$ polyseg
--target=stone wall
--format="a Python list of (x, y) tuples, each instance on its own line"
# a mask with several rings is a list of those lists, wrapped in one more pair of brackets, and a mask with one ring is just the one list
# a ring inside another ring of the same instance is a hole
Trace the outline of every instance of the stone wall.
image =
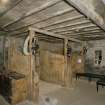
[(3, 55), (4, 56), (3, 52), (4, 48), (3, 50), (4, 45), (3, 47), (4, 39), (3, 41), (4, 37), (2, 35), (0, 38), (0, 64), (3, 64), (3, 59), (4, 59)]
[[(105, 40), (98, 40), (96, 41), (89, 41), (88, 44), (88, 49), (85, 60), (85, 71), (88, 72), (97, 73), (101, 74), (105, 74)], [(102, 50), (102, 61), (100, 65), (99, 66), (95, 66), (95, 50)]]

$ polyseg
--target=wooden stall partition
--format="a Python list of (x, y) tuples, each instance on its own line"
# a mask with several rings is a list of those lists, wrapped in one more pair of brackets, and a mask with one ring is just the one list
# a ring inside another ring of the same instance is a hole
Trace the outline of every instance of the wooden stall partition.
[(65, 68), (64, 64), (65, 66), (64, 60), (64, 56), (59, 54), (54, 53), (47, 51), (41, 51), (40, 54), (40, 61), (41, 65), (40, 74), (40, 78), (45, 81), (54, 83), (61, 84), (62, 85), (64, 81), (64, 71), (65, 70), (64, 66)]
[(84, 56), (79, 54), (80, 53), (75, 52), (72, 54), (71, 63), (71, 68), (74, 74), (77, 73), (83, 73), (84, 71)]
[[(20, 52), (17, 50), (16, 52), (16, 49), (11, 50), (13, 51), (10, 50), (9, 55), (8, 69), (8, 70), (13, 71), (15, 71), (19, 73), (23, 74), (27, 76), (29, 73), (29, 60), (28, 62), (29, 57), (27, 56), (25, 56)], [(10, 49), (12, 49), (11, 47)]]
[[(9, 72), (16, 72), (22, 74), (26, 75), (25, 76), (26, 81), (25, 79), (27, 85), (26, 90), (27, 90), (26, 93), (26, 98), (27, 98), (29, 93), (28, 92), (28, 85), (29, 87), (28, 83), (29, 69), (29, 65), (28, 58), (29, 60), (28, 56), (24, 56), (19, 50), (18, 52), (18, 49), (16, 45), (16, 43), (13, 43), (9, 46), (8, 51), (8, 68)], [(21, 88), (22, 83), (20, 86)]]
[[(31, 67), (32, 67), (31, 69), (35, 69), (34, 67), (36, 66), (32, 63), (34, 63), (33, 61), (35, 60), (33, 55), (33, 59), (31, 59), (30, 60), (30, 56), (26, 56), (20, 51), (19, 50), (17, 46), (17, 43), (13, 42), (15, 43), (11, 43), (8, 49), (8, 69), (11, 73), (11, 71), (14, 72), (20, 73), (25, 75), (26, 77), (26, 81), (27, 85), (26, 89), (27, 87), (26, 99), (34, 98), (34, 101), (38, 100), (39, 91), (39, 87), (36, 87), (36, 84), (34, 81), (33, 86), (37, 88), (34, 89), (36, 90), (32, 90), (31, 84), (30, 86), (32, 75), (30, 71), (30, 66)], [(32, 93), (33, 93), (35, 97), (33, 97)], [(20, 86), (21, 88), (22, 83)], [(35, 73), (34, 76), (36, 76)], [(29, 61), (31, 60), (31, 62)], [(18, 96), (17, 98), (19, 98)]]

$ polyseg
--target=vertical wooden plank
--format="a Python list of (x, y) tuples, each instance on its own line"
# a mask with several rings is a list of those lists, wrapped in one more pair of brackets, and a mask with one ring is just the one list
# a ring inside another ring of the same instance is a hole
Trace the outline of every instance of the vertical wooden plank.
[(29, 77), (29, 83), (30, 89), (29, 90), (29, 94), (30, 98), (29, 96), (30, 100), (32, 100), (33, 96), (33, 82), (32, 78), (33, 80), (32, 75), (33, 75), (32, 66), (32, 54), (31, 49), (32, 51), (31, 47), (32, 49), (32, 38), (33, 34), (34, 34), (32, 30), (30, 30), (29, 33), (30, 40), (29, 41), (29, 53), (30, 51), (29, 58), (29, 72), (30, 70)]
[(64, 55), (65, 61), (65, 65), (64, 78), (65, 78), (64, 85), (67, 87), (72, 87), (72, 75), (71, 62), (71, 57), (69, 57), (67, 56), (68, 44), (68, 39), (64, 39)]
[(86, 55), (84, 53), (83, 47), (86, 46), (86, 42), (82, 42), (82, 56), (81, 54), (82, 58), (82, 62), (83, 66), (82, 71), (84, 74), (85, 70), (85, 61)]
[[(38, 103), (39, 93), (39, 70), (38, 66), (40, 66), (39, 63), (39, 50), (37, 53), (36, 51), (34, 55), (33, 58), (34, 56), (33, 67), (33, 76), (32, 74), (33, 78), (33, 101), (36, 103)], [(34, 31), (34, 39), (36, 40), (36, 44), (38, 44), (38, 38), (36, 33)]]
[(36, 41), (37, 37), (35, 33), (36, 32), (32, 30), (31, 29), (29, 33), (30, 37), (29, 48), (30, 53), (29, 58), (29, 63), (30, 77), (30, 93), (31, 97), (30, 95), (31, 102), (32, 100), (35, 104), (36, 103), (38, 102), (39, 90), (39, 84), (38, 86), (39, 78), (38, 73), (36, 71), (36, 56), (38, 55), (34, 54), (36, 55), (33, 55), (31, 49), (32, 51), (32, 38), (34, 37)]
[(67, 68), (68, 70), (67, 65), (67, 49), (68, 39), (65, 38), (64, 41), (64, 54), (65, 64), (64, 77), (64, 84), (66, 87), (67, 83)]
[[(10, 67), (10, 57), (11, 49), (10, 45), (7, 49), (7, 58), (8, 56), (7, 61), (8, 59), (6, 66), (7, 69), (11, 68)], [(11, 45), (9, 40), (11, 39), (8, 39), (9, 44)]]
[(6, 38), (7, 37), (3, 36), (3, 63), (6, 68), (6, 60), (5, 62), (6, 58), (5, 59), (6, 56), (6, 45), (5, 47)]

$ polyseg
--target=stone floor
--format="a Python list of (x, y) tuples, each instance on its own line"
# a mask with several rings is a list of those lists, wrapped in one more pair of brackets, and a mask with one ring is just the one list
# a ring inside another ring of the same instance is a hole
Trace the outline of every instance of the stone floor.
[[(40, 102), (47, 97), (48, 97), (53, 101), (58, 102), (57, 105), (105, 105), (105, 88), (101, 88), (101, 86), (98, 93), (97, 94), (95, 83), (93, 82), (89, 83), (88, 81), (81, 80), (77, 80), (79, 81), (76, 81), (75, 86), (72, 88), (71, 89), (62, 87), (60, 85), (50, 84), (52, 83), (42, 82), (41, 80), (40, 85)], [(0, 96), (0, 105), (9, 105), (3, 98), (3, 97)], [(26, 101), (24, 102), (17, 105), (34, 105), (28, 101)], [(44, 104), (38, 104), (41, 105), (46, 105)]]

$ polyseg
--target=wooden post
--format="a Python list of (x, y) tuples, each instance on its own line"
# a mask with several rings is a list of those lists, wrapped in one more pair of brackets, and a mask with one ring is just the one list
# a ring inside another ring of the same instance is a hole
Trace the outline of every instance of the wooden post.
[(68, 70), (67, 63), (67, 49), (68, 39), (65, 38), (64, 41), (64, 54), (65, 64), (64, 77), (64, 83), (65, 87), (67, 83), (66, 84), (67, 80), (67, 76), (66, 78), (67, 74), (67, 68)]
[(10, 45), (7, 49), (7, 58), (8, 56), (7, 60), (8, 58), (7, 64), (6, 66), (8, 66), (5, 68), (10, 69), (10, 61), (11, 63), (10, 58), (11, 47), (11, 43)]
[[(82, 71), (84, 74), (85, 70), (85, 61), (86, 55), (83, 53), (84, 51), (82, 51), (82, 61), (83, 65)], [(82, 50), (83, 50), (83, 47), (86, 46), (86, 42), (83, 42), (82, 45)]]
[[(36, 53), (35, 52), (34, 58), (35, 58), (33, 62), (34, 67), (33, 65), (34, 69), (33, 67), (33, 91), (34, 89), (33, 94), (33, 101), (36, 103), (38, 103), (39, 95), (39, 71), (36, 69), (38, 69), (37, 66), (41, 66), (36, 63), (40, 61), (37, 61), (40, 59), (36, 59), (39, 57), (39, 52), (38, 54)], [(35, 32), (34, 33), (34, 38), (36, 42), (37, 44), (38, 42), (38, 38)]]
[(33, 98), (33, 77), (32, 64), (32, 50), (31, 52), (32, 48), (31, 50), (32, 46), (32, 37), (34, 34), (35, 33), (31, 30), (32, 31), (29, 31), (30, 40), (29, 41), (29, 53), (30, 51), (29, 58), (29, 95), (31, 97), (29, 97), (31, 101)]
[(65, 67), (64, 76), (65, 80), (64, 83), (66, 87), (71, 87), (72, 85), (72, 76), (71, 63), (71, 57), (69, 57), (67, 56), (67, 52), (68, 48), (67, 50), (68, 44), (68, 39), (64, 39), (64, 51), (65, 63)]
[(34, 38), (38, 37), (34, 35), (37, 35), (35, 33), (35, 31), (31, 30), (29, 32), (30, 37), (29, 48), (30, 53), (29, 58), (29, 66), (30, 74), (30, 78), (29, 83), (30, 81), (29, 85), (30, 83), (30, 100), (34, 102), (35, 103), (39, 102), (38, 101), (39, 93), (39, 86), (38, 81), (39, 83), (39, 77), (37, 72), (36, 71), (36, 59), (35, 60), (34, 57), (35, 56), (35, 59), (36, 57), (36, 55), (34, 55), (32, 54), (32, 37), (34, 36)]
[(5, 59), (6, 55), (6, 45), (5, 47), (6, 43), (6, 37), (4, 35), (3, 40), (3, 47), (2, 45), (3, 49), (3, 64), (6, 68), (6, 57)]

